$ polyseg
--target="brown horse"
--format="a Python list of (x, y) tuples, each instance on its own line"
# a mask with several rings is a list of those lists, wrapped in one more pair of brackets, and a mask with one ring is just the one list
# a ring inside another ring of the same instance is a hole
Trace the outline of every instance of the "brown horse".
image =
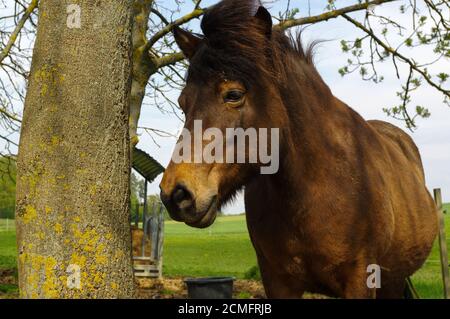
[[(425, 185), (423, 168), (418, 150), (411, 138), (396, 126), (380, 121), (367, 121), (333, 95), (314, 67), (310, 49), (304, 50), (299, 39), (292, 39), (272, 26), (271, 17), (267, 10), (252, 0), (224, 0), (207, 12), (201, 23), (203, 37), (178, 29), (174, 31), (176, 41), (190, 62), (185, 87), (178, 101), (186, 116), (185, 128), (192, 132), (195, 120), (202, 119), (204, 128), (215, 127), (223, 131), (227, 128), (280, 128), (279, 148), (280, 160), (278, 173), (270, 175), (259, 174), (262, 163), (186, 163), (170, 163), (161, 182), (161, 196), (172, 217), (193, 227), (207, 227), (214, 221), (217, 210), (245, 186), (245, 203), (248, 228), (257, 256), (267, 296), (273, 298), (299, 298), (307, 291), (347, 298), (401, 298), (404, 290), (405, 279), (419, 269), (428, 256), (437, 232), (436, 208)], [(381, 272), (381, 288), (368, 285), (368, 265), (379, 265)]]

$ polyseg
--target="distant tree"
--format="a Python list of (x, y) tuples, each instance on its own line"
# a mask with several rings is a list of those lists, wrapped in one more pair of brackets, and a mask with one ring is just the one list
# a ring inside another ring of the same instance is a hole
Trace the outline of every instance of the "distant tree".
[(145, 181), (144, 179), (140, 179), (137, 184), (137, 190), (138, 198), (141, 203), (143, 203), (145, 196)]
[(133, 172), (131, 172), (130, 177), (130, 189), (132, 196), (136, 197), (136, 199), (139, 195), (138, 184), (139, 186), (140, 181), (139, 177)]
[(0, 170), (2, 173), (0, 176), (0, 218), (6, 218), (13, 219), (15, 214), (15, 209), (16, 171), (16, 163), (14, 159), (7, 157), (0, 157)]
[(141, 201), (140, 198), (139, 189), (139, 185), (141, 181), (134, 172), (131, 172), (130, 179), (130, 193), (131, 213), (132, 218), (134, 221), (134, 216), (135, 216), (137, 212), (136, 210)]
[(162, 207), (165, 221), (166, 220), (170, 220), (171, 219), (166, 208), (165, 207), (162, 203), (159, 195), (157, 194), (152, 194), (147, 197), (147, 199), (149, 210), (150, 211), (153, 209), (159, 209), (159, 207)]

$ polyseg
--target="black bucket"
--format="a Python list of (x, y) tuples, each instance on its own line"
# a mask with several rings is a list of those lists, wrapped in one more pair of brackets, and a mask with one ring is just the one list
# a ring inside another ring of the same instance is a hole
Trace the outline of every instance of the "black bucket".
[(232, 299), (233, 284), (234, 278), (232, 277), (207, 277), (205, 278), (188, 278), (183, 281), (187, 284), (188, 294), (188, 298), (193, 299)]

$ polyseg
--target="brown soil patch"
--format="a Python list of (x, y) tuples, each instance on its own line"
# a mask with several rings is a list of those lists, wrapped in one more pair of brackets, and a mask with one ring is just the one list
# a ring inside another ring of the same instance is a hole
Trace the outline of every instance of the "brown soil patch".
[[(187, 299), (187, 289), (182, 277), (177, 277), (175, 278), (149, 279), (136, 279), (137, 289), (137, 298), (142, 299)], [(233, 290), (233, 298), (238, 299), (265, 299), (265, 293), (261, 281), (238, 279), (234, 281)], [(17, 285), (17, 279), (13, 270), (0, 270), (0, 285)], [(0, 299), (19, 298), (18, 292), (9, 292), (7, 293), (0, 291)], [(305, 294), (302, 298), (313, 299), (327, 298), (325, 296), (310, 294)]]
[[(172, 299), (187, 298), (187, 289), (185, 283), (183, 282), (183, 278), (163, 278), (161, 279), (137, 279), (138, 291), (138, 298), (149, 299)], [(233, 289), (233, 298), (265, 298), (264, 290), (262, 285), (259, 281), (238, 279), (234, 282)]]
[(15, 285), (17, 284), (17, 280), (13, 269), (0, 269), (0, 284), (7, 285)]

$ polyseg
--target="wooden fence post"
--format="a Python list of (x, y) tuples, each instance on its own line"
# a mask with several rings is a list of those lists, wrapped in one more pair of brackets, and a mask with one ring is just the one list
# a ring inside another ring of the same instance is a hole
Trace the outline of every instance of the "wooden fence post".
[(439, 242), (440, 256), (442, 276), (443, 280), (444, 296), (445, 299), (449, 299), (450, 293), (450, 283), (449, 268), (447, 248), (446, 238), (444, 217), (442, 201), (441, 189), (434, 189), (434, 197), (437, 208), (438, 217), (439, 225)]
[(140, 207), (139, 198), (138, 200), (135, 207), (135, 221), (134, 219), (135, 227), (138, 228), (139, 228), (139, 211)]

